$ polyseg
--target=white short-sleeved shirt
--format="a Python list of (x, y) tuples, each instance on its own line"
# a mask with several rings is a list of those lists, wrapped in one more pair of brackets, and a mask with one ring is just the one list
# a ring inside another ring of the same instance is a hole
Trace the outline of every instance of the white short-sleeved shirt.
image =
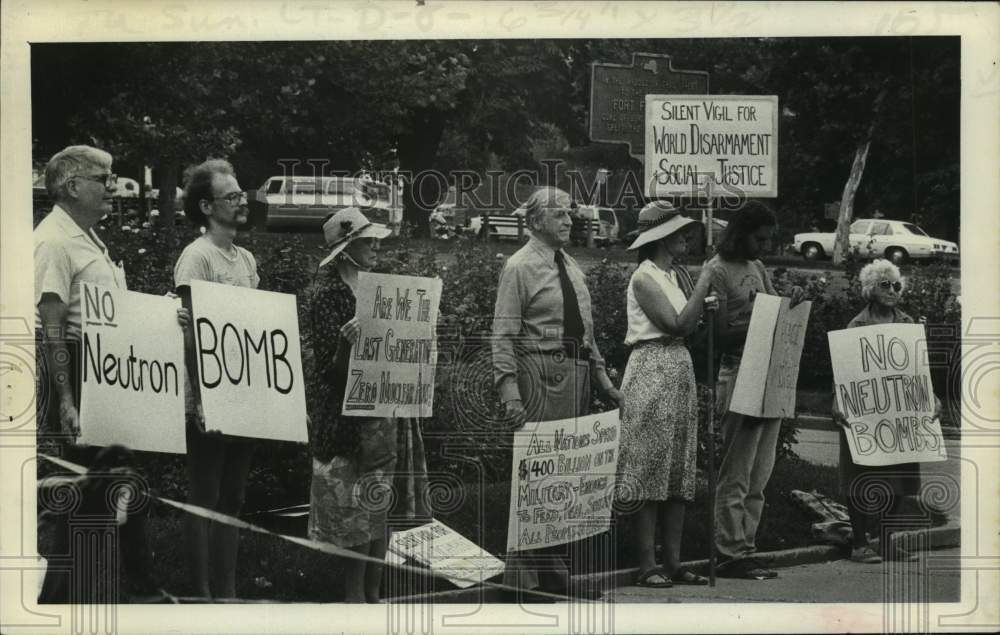
[(55, 294), (68, 307), (67, 334), (78, 339), (81, 327), (80, 282), (86, 282), (113, 288), (127, 289), (124, 269), (110, 258), (105, 245), (98, 237), (92, 228), (85, 232), (60, 205), (55, 205), (52, 210), (38, 225), (33, 232), (34, 250), (34, 272), (36, 328), (42, 328), (38, 305), (45, 293)]
[(665, 296), (679, 315), (688, 302), (679, 285), (674, 271), (665, 271), (657, 266), (650, 260), (645, 260), (639, 266), (631, 277), (627, 290), (627, 304), (628, 326), (625, 342), (626, 346), (631, 346), (641, 341), (653, 340), (669, 336), (651, 320), (642, 308), (635, 296), (634, 286), (637, 274), (645, 273), (651, 276), (659, 285)]
[[(235, 251), (230, 254), (213, 244), (208, 237), (203, 235), (186, 246), (174, 267), (174, 280), (175, 288), (190, 285), (191, 281), (198, 280), (256, 289), (260, 281), (257, 271), (257, 264), (252, 254), (244, 248), (234, 245)], [(186, 412), (193, 413), (196, 408), (186, 366), (185, 367), (185, 400)]]

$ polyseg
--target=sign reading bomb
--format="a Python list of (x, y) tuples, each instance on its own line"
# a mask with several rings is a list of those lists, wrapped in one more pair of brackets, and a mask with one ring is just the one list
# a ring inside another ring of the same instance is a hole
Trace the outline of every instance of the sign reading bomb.
[(307, 442), (305, 397), (295, 296), (203, 281), (191, 281), (191, 289), (200, 391), (207, 429), (238, 436), (266, 439)]
[(839, 408), (847, 420), (846, 436), (854, 462), (860, 465), (889, 465), (901, 463), (944, 461), (947, 457), (939, 422), (934, 416), (935, 402), (929, 370), (924, 327), (919, 324), (886, 324), (835, 331), (828, 333), (835, 384), (835, 396)]
[(342, 411), (354, 416), (377, 417), (428, 417), (432, 415), (436, 358), (434, 338), (442, 286), (441, 279), (360, 272), (359, 276), (356, 307), (360, 330), (357, 340), (352, 347), (349, 370)]
[(718, 191), (737, 193), (752, 197), (777, 197), (778, 190), (778, 101), (776, 96), (710, 95), (712, 96), (675, 95), (647, 95), (645, 105), (645, 192), (648, 197), (689, 196), (711, 182)]
[(180, 300), (81, 283), (81, 364), (80, 442), (100, 446), (119, 444), (135, 450), (186, 453), (184, 413), (183, 375), (184, 361), (183, 336), (177, 317)]
[(514, 435), (511, 493), (507, 546), (508, 552), (559, 545), (608, 531), (617, 470), (620, 431), (619, 410), (589, 416), (528, 424)]

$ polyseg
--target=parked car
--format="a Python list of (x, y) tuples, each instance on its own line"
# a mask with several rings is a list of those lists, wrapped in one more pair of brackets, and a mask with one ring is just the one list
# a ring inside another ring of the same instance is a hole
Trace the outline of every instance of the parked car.
[[(915, 224), (897, 220), (875, 219), (858, 219), (852, 223), (849, 229), (849, 247), (863, 258), (874, 258), (883, 257), (897, 264), (901, 264), (910, 259), (935, 259), (958, 260), (959, 251), (956, 243), (942, 239), (932, 237)], [(794, 235), (793, 250), (808, 260), (812, 260), (832, 256), (834, 249), (835, 232), (808, 232)]]
[(587, 245), (587, 222), (591, 222), (591, 230), (595, 244), (601, 246), (609, 246), (618, 242), (619, 238), (620, 225), (617, 215), (613, 209), (609, 208), (590, 205), (584, 205), (576, 208), (570, 238), (572, 244)]
[(371, 221), (388, 225), (397, 236), (402, 222), (402, 208), (393, 206), (390, 185), (364, 178), (325, 176), (272, 176), (258, 190), (249, 193), (251, 214), (251, 222), (271, 228), (278, 227), (292, 227), (310, 230), (321, 229), (324, 222), (340, 209), (351, 206), (359, 207)]

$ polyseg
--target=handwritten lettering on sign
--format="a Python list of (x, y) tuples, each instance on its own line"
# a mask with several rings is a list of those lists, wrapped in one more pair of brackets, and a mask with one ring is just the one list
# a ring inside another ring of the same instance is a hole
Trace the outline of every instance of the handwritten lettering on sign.
[(802, 302), (793, 308), (787, 298), (758, 293), (755, 299), (739, 369), (729, 409), (734, 412), (761, 418), (782, 418), (794, 416), (798, 373), (811, 306), (811, 302)]
[(200, 391), (207, 429), (244, 437), (302, 442), (307, 442), (305, 399), (296, 298), (292, 295), (192, 280), (191, 289)]
[(82, 443), (101, 446), (119, 444), (137, 450), (182, 453), (186, 452), (182, 374), (184, 365), (183, 334), (176, 318), (180, 300), (81, 283), (82, 351), (80, 422)]
[(356, 306), (359, 323), (359, 334), (352, 347), (347, 385), (342, 410), (355, 416), (378, 417), (428, 417), (432, 415), (436, 358), (434, 336), (443, 282), (438, 278), (427, 278), (361, 272), (359, 276)]
[(646, 151), (644, 165), (647, 197), (688, 195), (713, 182), (717, 190), (757, 197), (776, 197), (778, 192), (778, 101), (776, 96), (715, 95), (711, 96), (677, 95), (647, 95), (645, 105)]
[(507, 545), (508, 551), (518, 551), (562, 544), (601, 533), (609, 529), (618, 458), (620, 425), (618, 409), (600, 414), (577, 418), (527, 424), (514, 435), (510, 509)]
[(446, 578), (460, 588), (465, 588), (493, 577), (503, 572), (505, 564), (473, 542), (438, 520), (433, 520), (431, 523), (404, 531), (394, 532), (388, 546), (389, 551), (405, 558), (413, 559)]
[(934, 416), (935, 402), (927, 358), (925, 329), (921, 324), (886, 324), (835, 331), (828, 333), (838, 407), (848, 421), (846, 435), (854, 463), (861, 465), (888, 465), (910, 462), (930, 462), (946, 460), (947, 456), (939, 421)]

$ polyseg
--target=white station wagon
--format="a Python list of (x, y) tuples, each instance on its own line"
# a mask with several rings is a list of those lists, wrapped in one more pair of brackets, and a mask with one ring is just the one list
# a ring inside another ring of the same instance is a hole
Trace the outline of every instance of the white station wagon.
[[(859, 219), (851, 224), (849, 239), (851, 249), (856, 251), (862, 258), (876, 258), (883, 257), (897, 264), (903, 263), (910, 259), (935, 259), (958, 260), (959, 251), (956, 243), (930, 236), (915, 224), (903, 221), (882, 219)], [(833, 255), (835, 234), (830, 232), (797, 233), (794, 237), (793, 249), (809, 261)]]

